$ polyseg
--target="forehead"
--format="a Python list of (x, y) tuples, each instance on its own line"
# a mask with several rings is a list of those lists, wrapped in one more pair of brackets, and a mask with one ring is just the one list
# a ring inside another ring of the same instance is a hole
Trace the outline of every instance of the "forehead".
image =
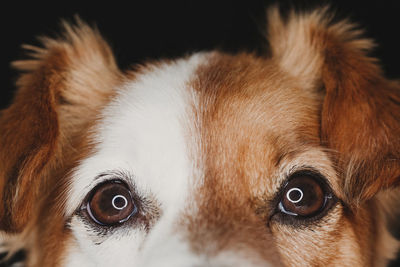
[[(204, 59), (204, 55), (199, 54), (187, 59), (174, 62), (162, 63), (144, 68), (140, 74), (120, 88), (118, 94), (102, 112), (102, 116), (93, 131), (92, 137), (94, 145), (93, 152), (90, 157), (84, 159), (74, 172), (71, 182), (69, 198), (67, 202), (67, 214), (72, 214), (86, 194), (97, 184), (108, 177), (102, 174), (112, 173), (118, 171), (129, 174), (125, 177), (139, 189), (147, 193), (156, 194), (159, 201), (167, 206), (177, 200), (172, 197), (171, 193), (185, 186), (186, 181), (182, 177), (188, 172), (187, 153), (185, 138), (186, 133), (184, 123), (187, 119), (188, 105), (191, 101), (192, 96), (187, 89), (187, 84), (198, 66)], [(176, 195), (178, 199), (185, 196)]]
[[(106, 176), (100, 174), (118, 171), (128, 173), (128, 178), (140, 191), (154, 195), (166, 210), (187, 198), (193, 185), (202, 186), (209, 182), (216, 188), (215, 180), (220, 184), (236, 182), (245, 183), (251, 191), (260, 187), (274, 189), (280, 181), (268, 178), (276, 176), (279, 165), (293, 154), (309, 153), (308, 149), (319, 143), (318, 132), (318, 96), (304, 90), (280, 70), (274, 62), (244, 54), (233, 56), (214, 53), (211, 54), (198, 54), (182, 60), (150, 66), (137, 74), (134, 80), (127, 83), (121, 88), (119, 93), (103, 111), (103, 117), (94, 130), (93, 140), (95, 144), (94, 153), (82, 162), (75, 172), (72, 180), (70, 198), (67, 205), (69, 215), (73, 212), (87, 193)], [(321, 153), (317, 151), (314, 156), (321, 159)]]
[[(202, 143), (206, 144), (203, 148), (203, 156), (211, 159), (209, 165), (219, 162), (214, 159), (219, 158), (228, 164), (233, 164), (240, 168), (246, 169), (238, 163), (256, 159), (263, 160), (262, 165), (273, 170), (287, 154), (299, 152), (306, 146), (319, 145), (319, 122), (318, 113), (319, 105), (318, 96), (311, 90), (306, 90), (289, 77), (273, 62), (244, 54), (238, 56), (220, 55), (210, 60), (208, 64), (199, 68), (193, 83), (193, 88), (199, 95), (199, 107), (195, 112), (201, 123), (200, 132)], [(220, 153), (224, 154), (226, 158), (218, 157)]]

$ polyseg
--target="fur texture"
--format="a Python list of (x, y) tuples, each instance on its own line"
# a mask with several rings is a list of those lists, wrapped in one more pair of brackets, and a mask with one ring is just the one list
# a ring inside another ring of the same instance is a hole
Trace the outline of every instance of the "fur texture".
[[(361, 37), (361, 32), (347, 21), (333, 23), (326, 8), (306, 13), (290, 13), (285, 19), (275, 7), (268, 10), (268, 38), (271, 50), (268, 58), (246, 53), (232, 55), (219, 52), (198, 53), (178, 60), (151, 63), (129, 72), (120, 72), (109, 47), (96, 30), (78, 20), (76, 27), (64, 23), (64, 36), (58, 39), (43, 38), (43, 48), (26, 46), (33, 59), (14, 62), (14, 66), (23, 71), (18, 81), (18, 90), (12, 105), (0, 113), (0, 222), (1, 238), (13, 250), (24, 248), (27, 252), (27, 266), (374, 266), (384, 266), (397, 252), (399, 244), (387, 231), (388, 213), (398, 206), (398, 186), (400, 175), (400, 84), (385, 78), (376, 60), (367, 55), (374, 43)], [(281, 223), (276, 214), (275, 200), (290, 175), (304, 169), (318, 170), (339, 201), (320, 219), (300, 224)], [(100, 227), (81, 214), (81, 205), (94, 187), (109, 179), (120, 179), (130, 186), (141, 208), (135, 218), (118, 227)]]

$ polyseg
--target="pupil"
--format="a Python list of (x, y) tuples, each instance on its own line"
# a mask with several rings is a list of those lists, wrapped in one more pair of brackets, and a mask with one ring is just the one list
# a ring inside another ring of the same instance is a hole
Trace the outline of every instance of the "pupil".
[(289, 201), (293, 203), (297, 203), (301, 201), (303, 198), (303, 193), (301, 189), (297, 188), (292, 188), (287, 192), (286, 196)]
[(116, 195), (118, 196), (114, 196), (112, 200), (112, 204), (115, 209), (120, 210), (124, 209), (127, 205), (128, 203), (127, 199), (124, 196), (120, 195)]

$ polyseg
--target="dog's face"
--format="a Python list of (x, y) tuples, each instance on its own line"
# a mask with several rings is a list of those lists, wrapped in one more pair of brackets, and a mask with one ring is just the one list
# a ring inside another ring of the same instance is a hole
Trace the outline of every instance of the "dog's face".
[(400, 85), (384, 79), (375, 61), (365, 55), (371, 44), (368, 40), (360, 39), (347, 23), (329, 24), (322, 11), (281, 18), (276, 8), (269, 11), (270, 56), (261, 58), (250, 54), (229, 55), (217, 52), (199, 53), (179, 60), (149, 64), (124, 74), (117, 68), (112, 53), (98, 33), (81, 23), (76, 27), (66, 26), (65, 39), (45, 41), (44, 48), (27, 47), (34, 52), (34, 60), (14, 62), (17, 67), (27, 72), (18, 81), (19, 89), (14, 102), (0, 117), (1, 228), (4, 236), (27, 249), (29, 266), (321, 266), (381, 266), (397, 252), (398, 242), (390, 236), (386, 228), (387, 218), (384, 208), (391, 210), (400, 173)]

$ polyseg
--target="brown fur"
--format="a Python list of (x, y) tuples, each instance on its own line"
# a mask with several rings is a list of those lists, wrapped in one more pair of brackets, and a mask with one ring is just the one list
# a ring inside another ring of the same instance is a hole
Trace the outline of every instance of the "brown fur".
[[(200, 104), (193, 107), (193, 118), (197, 119), (198, 146), (193, 151), (201, 151), (201, 157), (193, 156), (194, 164), (202, 170), (201, 182), (193, 193), (195, 197), (187, 206), (198, 206), (199, 213), (185, 212), (180, 226), (187, 230), (187, 236), (194, 252), (212, 257), (225, 250), (241, 251), (261, 264), (267, 261), (276, 265), (297, 266), (339, 265), (344, 266), (383, 266), (396, 250), (398, 245), (387, 233), (382, 206), (392, 202), (394, 197), (383, 198), (384, 193), (398, 186), (400, 173), (400, 87), (398, 83), (386, 80), (375, 60), (366, 55), (373, 43), (360, 37), (360, 33), (347, 22), (331, 23), (323, 9), (307, 14), (290, 14), (287, 20), (282, 19), (276, 8), (270, 10), (268, 38), (272, 55), (268, 58), (259, 58), (250, 54), (229, 55), (218, 53), (210, 54), (210, 61), (197, 70), (197, 77), (189, 84), (194, 88)], [(0, 230), (10, 233), (23, 233), (23, 245), (30, 250), (28, 261), (29, 266), (57, 266), (68, 248), (66, 244), (71, 235), (64, 217), (64, 206), (70, 173), (79, 162), (91, 154), (94, 145), (89, 131), (99, 117), (101, 109), (115, 94), (114, 89), (126, 79), (133, 79), (135, 72), (123, 77), (117, 67), (111, 50), (96, 31), (79, 22), (77, 27), (65, 26), (65, 35), (57, 40), (43, 38), (44, 48), (25, 46), (33, 52), (33, 60), (15, 61), (14, 66), (25, 72), (18, 81), (18, 91), (12, 105), (0, 114)], [(310, 164), (315, 164), (327, 178), (340, 202), (319, 222), (300, 228), (281, 224), (273, 218), (272, 200), (285, 178), (285, 167), (291, 164), (300, 166)]]
[(384, 78), (376, 60), (368, 56), (368, 51), (373, 45), (372, 41), (360, 37), (360, 30), (355, 30), (355, 26), (345, 21), (334, 24), (330, 23), (326, 10), (318, 10), (306, 15), (291, 14), (286, 25), (279, 17), (277, 9), (271, 9), (270, 14), (270, 37), (273, 56), (281, 61), (281, 66), (292, 75), (306, 81), (313, 81), (324, 86), (325, 92), (325, 97), (321, 114), (321, 143), (339, 153), (335, 161), (341, 175), (345, 176), (344, 185), (348, 199), (356, 202), (371, 198), (382, 188), (388, 188), (398, 180), (400, 175), (400, 129), (399, 125), (400, 111), (399, 107), (400, 97), (399, 91), (400, 85), (396, 82), (388, 81)]
[(58, 39), (42, 38), (44, 48), (24, 46), (33, 53), (32, 60), (17, 61), (12, 64), (19, 69), (27, 72), (21, 76), (17, 83), (19, 89), (12, 105), (2, 112), (0, 119), (1, 136), (0, 171), (2, 176), (0, 190), (2, 201), (0, 212), (0, 229), (9, 232), (22, 232), (29, 221), (31, 224), (25, 230), (28, 234), (32, 248), (29, 261), (38, 266), (55, 266), (68, 232), (65, 226), (63, 206), (65, 199), (65, 187), (69, 181), (65, 179), (79, 160), (88, 156), (92, 147), (89, 130), (99, 116), (99, 111), (115, 92), (116, 86), (122, 82), (123, 78), (116, 65), (112, 52), (97, 32), (78, 20), (78, 27), (72, 27), (65, 23), (65, 35)]
[[(200, 213), (186, 215), (186, 225), (195, 251), (214, 255), (228, 248), (240, 250), (252, 248), (259, 256), (277, 264), (276, 252), (279, 251), (281, 262), (290, 266), (354, 265), (361, 266), (384, 264), (386, 255), (378, 255), (377, 245), (384, 234), (380, 229), (385, 221), (376, 216), (378, 207), (375, 200), (370, 201), (379, 191), (395, 186), (399, 179), (400, 149), (399, 142), (400, 94), (399, 85), (384, 78), (374, 59), (368, 57), (365, 50), (373, 46), (369, 40), (360, 39), (358, 32), (345, 22), (331, 25), (324, 10), (305, 15), (291, 14), (286, 22), (281, 19), (276, 8), (269, 11), (271, 52), (273, 57), (265, 60), (248, 55), (214, 55), (212, 62), (198, 69), (198, 75), (192, 83), (200, 99), (200, 107), (195, 109), (195, 118), (199, 118), (200, 146), (203, 157), (198, 160), (203, 169), (203, 183), (198, 190), (195, 205), (199, 205)], [(312, 150), (319, 146), (325, 147), (336, 171), (329, 183), (338, 186), (335, 193), (347, 204), (343, 207), (338, 207), (325, 218), (326, 224), (308, 226), (312, 231), (297, 230), (272, 221), (268, 232), (267, 220), (273, 210), (264, 208), (265, 216), (257, 217), (254, 212), (257, 208), (257, 203), (264, 205), (270, 201), (277, 190), (277, 168), (287, 155), (297, 150)], [(389, 256), (397, 247), (393, 247), (384, 252)]]
[[(273, 75), (275, 65), (248, 55), (216, 55), (210, 64), (198, 69), (198, 77), (192, 82), (200, 97), (200, 108), (195, 111), (200, 119), (202, 154), (204, 158), (199, 159), (204, 169), (204, 183), (201, 188), (196, 202), (203, 212), (194, 215), (190, 214), (188, 224), (192, 232), (195, 249), (208, 248), (210, 243), (217, 241), (216, 245), (211, 247), (209, 252), (216, 253), (236, 244), (246, 247), (252, 247), (260, 257), (272, 260), (277, 256), (272, 236), (266, 227), (265, 217), (258, 217), (254, 212), (257, 206), (255, 193), (269, 194), (268, 198), (275, 192), (277, 181), (266, 179), (274, 176), (277, 163), (289, 149), (299, 149), (305, 144), (317, 144), (318, 127), (317, 104), (310, 101), (318, 96), (311, 94), (308, 99), (301, 94), (299, 89), (292, 87), (291, 81)], [(298, 106), (295, 98), (289, 99), (292, 93), (310, 104), (306, 106)], [(276, 105), (269, 105), (272, 103), (285, 103), (276, 110)], [(283, 87), (289, 91), (277, 92)], [(288, 118), (296, 123), (291, 124)]]

